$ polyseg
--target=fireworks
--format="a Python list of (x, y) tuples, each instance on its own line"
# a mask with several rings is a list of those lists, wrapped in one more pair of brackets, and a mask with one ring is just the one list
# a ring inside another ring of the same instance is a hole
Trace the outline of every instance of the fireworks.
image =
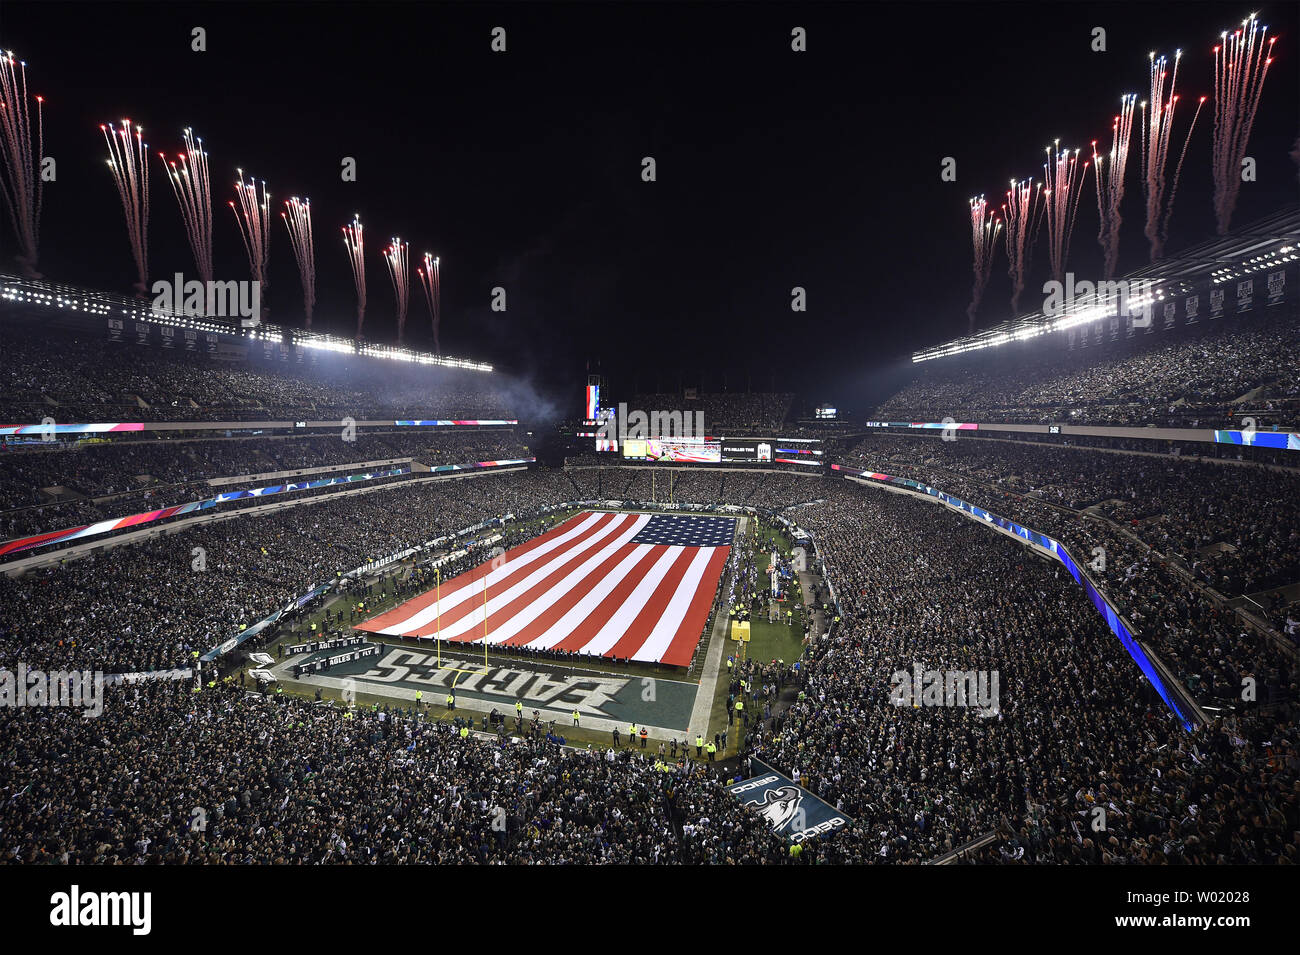
[(300, 200), (297, 196), (285, 202), (287, 212), (281, 212), (282, 218), (285, 222), (299, 269), (303, 291), (305, 314), (305, 328), (311, 329), (315, 294), (314, 250), (309, 199)]
[(181, 212), (187, 235), (200, 277), (206, 283), (213, 279), (211, 193), (208, 169), (208, 154), (203, 149), (203, 140), (194, 136), (192, 129), (186, 128), (183, 132), (185, 152), (178, 154), (178, 161), (170, 162), (159, 152)]
[(440, 355), (440, 278), (439, 269), (440, 259), (427, 252), (423, 255), (423, 268), (416, 268), (430, 310), (435, 353)]
[(1272, 47), (1277, 37), (1267, 37), (1268, 26), (1259, 25), (1254, 13), (1242, 22), (1241, 29), (1221, 34), (1221, 43), (1213, 48), (1215, 58), (1214, 81), (1215, 114), (1213, 135), (1212, 168), (1215, 187), (1215, 210), (1218, 233), (1222, 235), (1228, 231), (1241, 183), (1241, 167), (1268, 69), (1272, 62)]
[(1130, 145), (1136, 94), (1127, 94), (1121, 98), (1121, 113), (1115, 117), (1112, 127), (1112, 144), (1110, 152), (1104, 156), (1097, 152), (1095, 140), (1092, 144), (1099, 218), (1098, 238), (1104, 254), (1104, 278), (1113, 278), (1117, 267), (1121, 219), (1121, 208), (1124, 192), (1126, 168)]
[(1162, 257), (1179, 173), (1196, 121), (1205, 98), (1201, 98), (1184, 142), (1167, 201), (1165, 197), (1168, 153), (1175, 113), (1179, 98), (1175, 91), (1181, 50), (1177, 50), (1171, 71), (1165, 56), (1150, 55), (1150, 100), (1142, 103), (1143, 186), (1146, 203), (1146, 218), (1145, 233), (1150, 246), (1150, 257), (1153, 262)]
[(1058, 139), (1053, 147), (1045, 148), (1049, 159), (1044, 165), (1045, 183), (1044, 194), (1050, 268), (1053, 279), (1063, 282), (1083, 181), (1086, 177), (1087, 161), (1080, 167), (1078, 157), (1079, 150), (1060, 150)]
[(149, 196), (147, 146), (142, 140), (142, 128), (125, 118), (118, 127), (101, 124), (109, 155), (108, 161), (123, 205), (129, 239), (138, 274), (137, 291), (142, 296), (148, 291), (147, 235), (149, 214)]
[(356, 337), (360, 339), (363, 327), (366, 303), (365, 258), (364, 260), (363, 227), (357, 214), (351, 223), (343, 228), (344, 241), (349, 253), (357, 296), (357, 324)]
[(238, 206), (233, 200), (228, 203), (235, 215), (248, 256), (252, 280), (260, 283), (263, 295), (267, 286), (267, 268), (269, 260), (269, 196), (266, 190), (265, 180), (261, 182), (261, 192), (259, 200), (256, 180), (244, 181), (241, 168), (236, 170), (239, 178), (235, 184)]
[(36, 268), (38, 257), (39, 225), (43, 187), (38, 168), (43, 156), (43, 97), (35, 95), (36, 111), (36, 134), (33, 140), (25, 67), (25, 62), (15, 60), (12, 51), (0, 53), (0, 154), (3, 158), (3, 175), (0, 184), (20, 251), (17, 260), (25, 275), (30, 278), (39, 278)]
[(1002, 209), (1006, 232), (1005, 243), (1009, 262), (1008, 272), (1013, 284), (1011, 303), (1013, 315), (1018, 312), (1020, 296), (1023, 292), (1029, 263), (1029, 256), (1042, 186), (1034, 184), (1032, 178), (1018, 182), (1013, 180)]
[(992, 262), (997, 238), (1001, 231), (1001, 223), (995, 212), (987, 212), (987, 203), (983, 195), (970, 201), (970, 218), (974, 255), (973, 262), (974, 280), (972, 290), (972, 299), (967, 311), (970, 331), (974, 332), (975, 316), (990, 277)]
[(409, 243), (404, 242), (399, 238), (395, 237), (390, 240), (390, 246), (383, 252), (394, 288), (397, 304), (398, 345), (402, 344), (404, 339), (404, 328), (407, 316), (409, 301)]

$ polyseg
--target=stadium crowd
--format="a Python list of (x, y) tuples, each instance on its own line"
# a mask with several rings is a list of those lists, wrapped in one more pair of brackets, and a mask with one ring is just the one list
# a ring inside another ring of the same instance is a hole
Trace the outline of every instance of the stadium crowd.
[(1296, 377), (1295, 342), (1300, 321), (1293, 312), (1244, 323), (1222, 322), (1184, 330), (1173, 341), (1158, 333), (1136, 344), (1125, 340), (1107, 346), (1041, 356), (995, 349), (973, 352), (949, 361), (921, 363), (917, 377), (882, 404), (877, 413), (882, 420), (940, 421), (949, 416), (958, 421), (1017, 423), (1057, 423), (1224, 428), (1233, 426), (1230, 411), (1245, 408), (1256, 414), (1258, 426), (1300, 431), (1300, 383)]
[(0, 540), (57, 530), (88, 522), (125, 516), (135, 511), (184, 503), (247, 486), (247, 482), (211, 482), (215, 479), (323, 468), (344, 469), (373, 462), (414, 461), (431, 467), (527, 457), (528, 451), (511, 428), (491, 431), (414, 433), (360, 431), (353, 440), (342, 440), (341, 432), (298, 437), (267, 436), (179, 440), (126, 440), (91, 445), (0, 451)]
[[(681, 493), (702, 503), (784, 508), (815, 536), (843, 618), (813, 641), (800, 665), (752, 664), (744, 676), (753, 707), (739, 763), (721, 767), (610, 750), (568, 752), (543, 739), (486, 739), (382, 709), (343, 715), (325, 706), (260, 699), (232, 687), (132, 686), (114, 690), (99, 721), (58, 709), (0, 713), (0, 758), (12, 773), (0, 797), (0, 852), (13, 861), (912, 862), (933, 858), (986, 831), (998, 833), (988, 861), (1212, 862), (1295, 861), (1298, 800), (1294, 662), (1262, 650), (1223, 618), (1207, 627), (1208, 603), (1155, 578), (1123, 576), (1125, 610), (1194, 694), (1239, 698), (1242, 678), (1257, 678), (1260, 699), (1189, 733), (1177, 723), (1064, 570), (936, 505), (835, 479), (778, 473), (699, 471), (682, 477)], [(494, 516), (532, 514), (573, 497), (591, 472), (538, 470), (404, 487), (208, 524), (2, 584), (4, 664), (138, 670), (181, 665), (304, 590), (358, 563)], [(743, 773), (750, 755), (777, 766), (855, 821), (831, 838), (809, 841), (797, 855), (720, 784)], [(890, 677), (916, 664), (927, 670), (989, 670), (1000, 674), (999, 712), (991, 717), (956, 708), (895, 706)], [(1044, 531), (1064, 533), (1080, 520), (1041, 500), (1000, 490), (997, 512), (1050, 521)], [(1142, 562), (1140, 545), (1116, 534), (1112, 565), (1121, 576)], [(627, 500), (650, 490), (644, 468), (613, 474)], [(205, 548), (208, 571), (192, 571), (193, 547)], [(195, 806), (208, 813), (205, 831), (191, 828)], [(1107, 810), (1104, 833), (1090, 827), (1096, 808)], [(984, 484), (953, 476), (967, 492)]]
[(0, 345), (8, 358), (0, 374), (0, 400), (14, 421), (38, 423), (48, 415), (58, 422), (153, 421), (296, 420), (435, 418), (509, 419), (512, 401), (499, 381), (480, 372), (424, 366), (415, 369), (395, 368), (393, 362), (314, 352), (304, 362), (258, 359), (256, 345), (239, 354), (210, 355), (116, 343), (56, 333), (28, 334), (17, 328), (0, 328)]
[(1294, 469), (1234, 464), (1177, 455), (1107, 453), (1038, 443), (959, 437), (955, 440), (899, 434), (865, 437), (850, 453), (846, 463), (883, 472), (929, 479), (941, 487), (945, 478), (956, 477), (1078, 511), (1086, 510), (1127, 527), (1137, 538), (1165, 556), (1177, 559), (1201, 580), (1229, 598), (1300, 582), (1300, 473)]

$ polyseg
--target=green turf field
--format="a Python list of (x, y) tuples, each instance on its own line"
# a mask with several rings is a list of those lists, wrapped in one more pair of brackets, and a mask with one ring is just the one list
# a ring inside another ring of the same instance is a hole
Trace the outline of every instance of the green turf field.
[(796, 620), (793, 627), (783, 624), (773, 624), (764, 620), (751, 620), (751, 639), (746, 649), (746, 656), (750, 659), (766, 662), (775, 659), (783, 660), (788, 664), (802, 656), (804, 629), (800, 621)]
[[(803, 655), (804, 620), (796, 615), (793, 625), (767, 622), (765, 613), (751, 619), (751, 641), (743, 647), (730, 639), (730, 619), (724, 617), (725, 637), (724, 655), (743, 654), (748, 658), (763, 661), (782, 659), (788, 664)], [(776, 527), (763, 526), (753, 531), (750, 517), (750, 530), (735, 545), (752, 549), (761, 567), (774, 549), (788, 557), (793, 545)], [(650, 664), (604, 665), (593, 662), (591, 670), (624, 677), (663, 676), (691, 682), (699, 680), (699, 674), (683, 675), (673, 669)], [(382, 576), (374, 594), (366, 599), (366, 616), (370, 617), (410, 598), (409, 594), (398, 598), (393, 591), (393, 576), (406, 573), (406, 566), (398, 566)], [(586, 727), (574, 729), (566, 711), (556, 719), (556, 729), (568, 738), (572, 745), (609, 746), (609, 732)], [(724, 667), (723, 675), (712, 689), (713, 702), (709, 729), (719, 730), (727, 726), (725, 703), (728, 690)], [(472, 713), (467, 707), (455, 715), (432, 701), (441, 699), (441, 694), (430, 691), (425, 695), (431, 698), (424, 708), (428, 718), (443, 720)], [(550, 515), (512, 526), (512, 530), (532, 526), (538, 530), (561, 522), (577, 511)], [(390, 697), (368, 694), (363, 689), (355, 694), (356, 704), (364, 706), (374, 703), (404, 705)], [(718, 756), (734, 755), (740, 747), (743, 731), (738, 724), (732, 724), (726, 752)], [(527, 666), (523, 662), (509, 655), (489, 650), (491, 666)], [(802, 592), (796, 579), (790, 587), (782, 611), (802, 603)], [(320, 608), (298, 624), (297, 639), (306, 639), (310, 636), (306, 623), (324, 618), (324, 608)], [(315, 689), (288, 679), (285, 691), (304, 695), (314, 694)], [(324, 699), (338, 698), (337, 689), (325, 687), (322, 693)], [(401, 640), (385, 640), (390, 644), (403, 644)], [(337, 606), (337, 597), (326, 605)], [(477, 723), (482, 714), (473, 713)], [(292, 642), (286, 636), (280, 642)]]

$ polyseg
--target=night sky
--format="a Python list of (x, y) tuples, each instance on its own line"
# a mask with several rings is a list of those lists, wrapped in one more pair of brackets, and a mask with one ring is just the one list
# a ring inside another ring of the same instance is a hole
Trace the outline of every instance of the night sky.
[[(46, 153), (58, 161), (58, 181), (46, 186), (40, 269), (48, 279), (129, 293), (135, 272), (98, 124), (128, 117), (142, 124), (152, 151), (177, 152), (187, 124), (203, 136), (212, 168), (217, 278), (247, 278), (247, 263), (229, 207), (236, 166), (268, 183), (276, 211), (290, 194), (311, 196), (317, 251), (316, 329), (348, 333), (354, 325), (354, 292), (339, 228), (359, 211), (367, 229), (370, 339), (395, 339), (393, 294), (380, 252), (394, 233), (411, 242), (412, 267), (426, 249), (442, 255), (444, 353), (486, 360), (573, 398), (589, 362), (617, 394), (689, 386), (788, 390), (853, 407), (879, 395), (910, 350), (965, 332), (971, 279), (968, 198), (1001, 195), (1011, 177), (1040, 176), (1045, 145), (1107, 144), (1121, 93), (1147, 94), (1149, 51), (1183, 49), (1178, 147), (1198, 96), (1212, 93), (1212, 43), (1253, 9), (1244, 4), (526, 4), (30, 4), (8, 1), (0, 9), (0, 45), (27, 60), (30, 89), (46, 96)], [(1279, 39), (1248, 153), (1258, 158), (1258, 183), (1243, 185), (1235, 225), (1295, 202), (1300, 48), (1295, 4), (1255, 7)], [(1214, 235), (1209, 160), (1213, 105), (1207, 102), (1191, 144), (1172, 221), (1170, 253)], [(176, 204), (155, 156), (151, 168), (150, 279), (194, 271)], [(301, 291), (286, 231), (275, 221), (268, 295), (272, 322), (301, 324)], [(1121, 273), (1146, 261), (1135, 129), (1121, 249)], [(1091, 177), (1080, 208), (1070, 265), (1079, 274), (1099, 272), (1096, 207)], [(1000, 252), (979, 319), (982, 327), (1009, 317), (1006, 259)], [(408, 340), (430, 344), (427, 312), (413, 274)], [(1040, 245), (1026, 302), (1045, 278), (1046, 252)], [(808, 53), (789, 50), (794, 25), (808, 30)], [(957, 183), (939, 181), (943, 156), (957, 158)], [(340, 181), (342, 157), (357, 158), (358, 182)], [(488, 309), (493, 285), (507, 289), (507, 312)], [(790, 311), (790, 289), (807, 289), (808, 312)], [(658, 182), (641, 182), (641, 157), (656, 158)], [(492, 53), (490, 30), (507, 29), (508, 53)], [(190, 51), (193, 26), (206, 27), (208, 52)], [(1094, 26), (1107, 28), (1108, 52), (1088, 48)], [(0, 251), (7, 264), (16, 251), (6, 222)]]

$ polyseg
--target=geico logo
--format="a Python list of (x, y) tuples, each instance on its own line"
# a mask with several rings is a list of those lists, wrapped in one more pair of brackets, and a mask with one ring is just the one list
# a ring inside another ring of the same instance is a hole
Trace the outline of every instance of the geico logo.
[(763, 778), (754, 780), (747, 783), (732, 787), (730, 791), (734, 794), (739, 794), (755, 788), (758, 788), (778, 781), (778, 776), (770, 776)]
[(818, 824), (812, 827), (802, 830), (791, 835), (792, 840), (796, 842), (801, 842), (813, 836), (832, 831), (844, 825), (846, 821), (841, 817), (834, 817), (834, 818)]

